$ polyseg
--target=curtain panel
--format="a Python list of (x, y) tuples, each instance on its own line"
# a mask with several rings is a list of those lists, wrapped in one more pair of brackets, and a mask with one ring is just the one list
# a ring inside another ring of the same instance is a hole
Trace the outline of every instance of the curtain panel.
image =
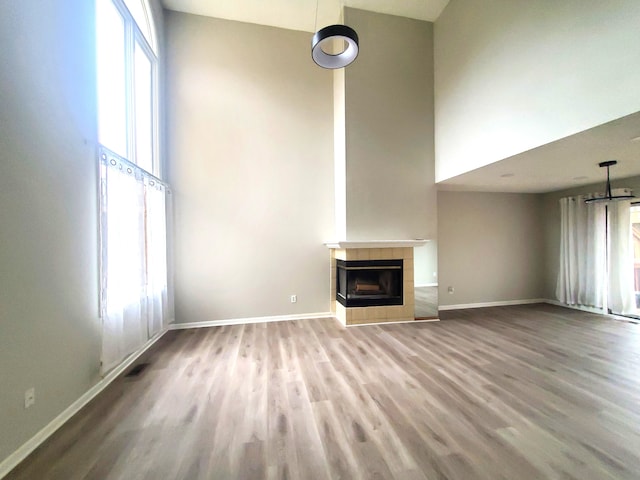
[(561, 228), (559, 270), (556, 291), (556, 296), (559, 301), (569, 305), (603, 308), (603, 304), (606, 272), (606, 213), (604, 204), (599, 203), (585, 204), (586, 196), (560, 198)]
[(585, 200), (593, 196), (583, 196), (560, 198), (561, 230), (559, 268), (556, 291), (557, 299), (568, 305), (604, 308), (606, 295), (606, 307), (613, 313), (626, 315), (635, 313), (634, 271), (634, 255), (630, 213), (631, 201), (624, 201), (584, 204)]
[(625, 315), (636, 314), (634, 266), (634, 251), (631, 224), (631, 200), (614, 202), (609, 205), (609, 220), (610, 234), (609, 242), (610, 246), (609, 259), (609, 284), (608, 295), (609, 309), (614, 313)]
[(100, 150), (100, 229), (101, 277), (100, 307), (103, 333), (101, 365), (102, 374), (107, 372), (161, 331), (167, 325), (167, 248), (166, 187), (156, 179), (139, 168), (105, 149)]

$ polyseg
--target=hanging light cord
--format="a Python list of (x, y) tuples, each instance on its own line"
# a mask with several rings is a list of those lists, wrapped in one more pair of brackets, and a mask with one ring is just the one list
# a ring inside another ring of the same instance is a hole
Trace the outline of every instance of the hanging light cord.
[(607, 182), (606, 186), (607, 190), (606, 194), (608, 198), (612, 198), (612, 193), (610, 179), (610, 169), (609, 171), (610, 165), (608, 164), (606, 165), (607, 175)]
[(312, 31), (317, 32), (317, 20), (318, 16), (319, 0), (316, 0), (316, 8), (315, 15), (314, 30)]

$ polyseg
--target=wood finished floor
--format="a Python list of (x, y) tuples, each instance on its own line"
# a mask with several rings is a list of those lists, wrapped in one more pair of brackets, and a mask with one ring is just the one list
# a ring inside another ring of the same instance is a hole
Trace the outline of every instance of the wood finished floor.
[(640, 326), (548, 305), (491, 308), (451, 312), (441, 322), (343, 328), (334, 320), (315, 320), (170, 331), (143, 360), (151, 364), (137, 379), (120, 378), (6, 478), (11, 479), (314, 479), (512, 479), (640, 479)]

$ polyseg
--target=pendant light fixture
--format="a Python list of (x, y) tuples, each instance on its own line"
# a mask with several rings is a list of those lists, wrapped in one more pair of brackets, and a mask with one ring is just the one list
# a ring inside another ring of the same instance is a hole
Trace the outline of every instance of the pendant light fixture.
[(607, 173), (606, 190), (604, 196), (599, 196), (587, 199), (584, 203), (598, 203), (618, 201), (631, 199), (635, 198), (633, 194), (622, 195), (612, 195), (612, 191), (610, 181), (609, 167), (617, 164), (617, 160), (612, 160), (599, 163), (600, 168), (606, 167)]
[[(333, 69), (343, 68), (352, 63), (358, 55), (359, 51), (359, 41), (357, 33), (351, 28), (345, 25), (336, 24), (325, 27), (317, 31), (312, 38), (312, 46), (311, 51), (314, 62), (322, 68)], [(331, 54), (322, 49), (322, 44), (333, 45), (335, 39), (347, 46), (339, 54)], [(316, 1), (316, 27), (317, 29), (318, 0)]]

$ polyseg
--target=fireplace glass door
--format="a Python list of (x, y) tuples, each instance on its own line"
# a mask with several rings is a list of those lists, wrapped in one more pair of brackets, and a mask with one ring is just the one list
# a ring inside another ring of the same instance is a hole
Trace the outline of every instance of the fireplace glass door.
[(336, 260), (337, 275), (336, 288), (336, 299), (346, 307), (403, 305), (403, 259), (397, 260), (374, 260), (352, 261)]

